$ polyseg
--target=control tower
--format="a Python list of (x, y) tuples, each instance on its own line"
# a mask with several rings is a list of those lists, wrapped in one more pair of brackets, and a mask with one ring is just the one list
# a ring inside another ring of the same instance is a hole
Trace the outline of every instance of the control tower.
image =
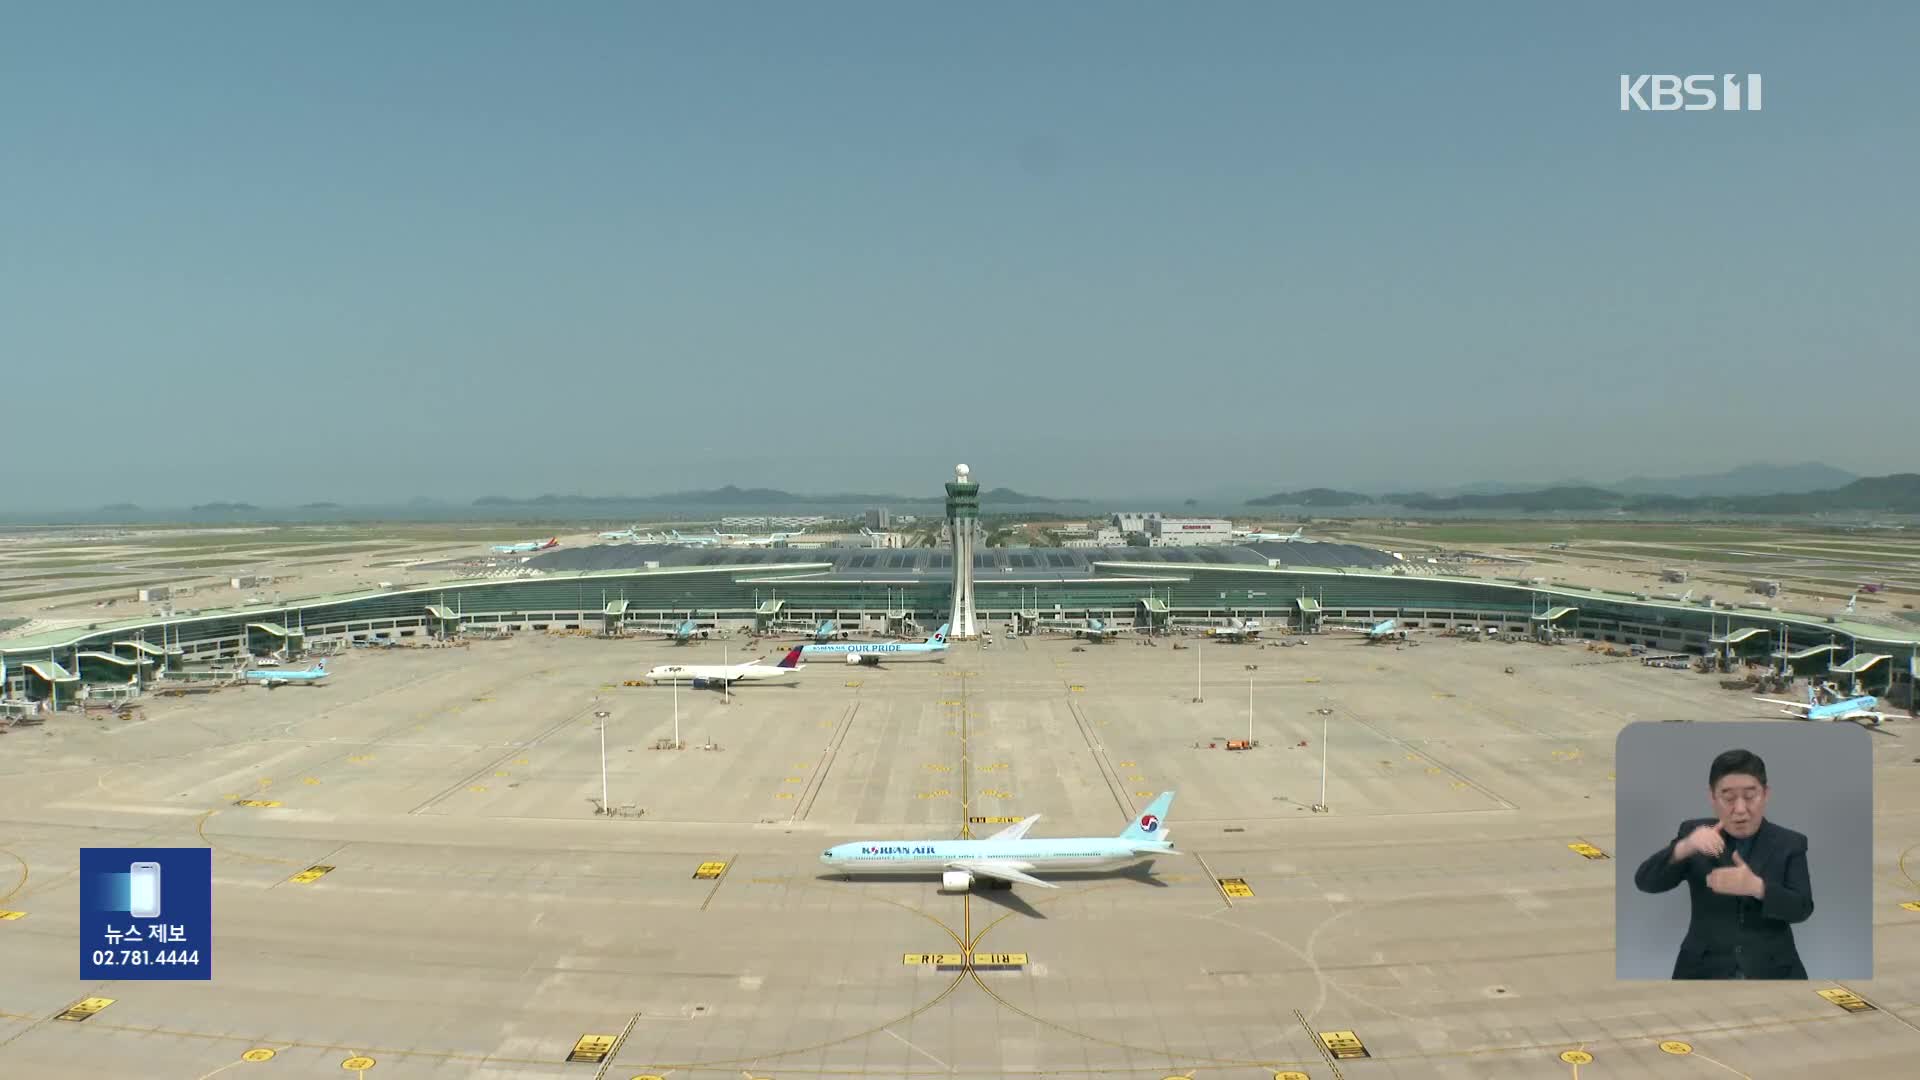
[(949, 635), (953, 639), (973, 639), (976, 635), (973, 566), (979, 504), (979, 485), (971, 479), (968, 465), (958, 464), (955, 470), (955, 478), (946, 484), (946, 516), (952, 540), (953, 567), (952, 600)]

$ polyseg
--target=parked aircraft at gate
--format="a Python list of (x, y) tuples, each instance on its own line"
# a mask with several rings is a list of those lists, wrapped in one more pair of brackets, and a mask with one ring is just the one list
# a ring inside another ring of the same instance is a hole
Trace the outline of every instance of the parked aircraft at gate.
[(1326, 629), (1336, 631), (1362, 634), (1368, 644), (1396, 640), (1404, 640), (1409, 633), (1427, 632), (1418, 628), (1409, 628), (1401, 626), (1396, 619), (1389, 618), (1367, 627), (1343, 625), (1328, 625)]
[(317, 684), (329, 676), (323, 659), (305, 670), (282, 670), (278, 669), (256, 670), (250, 669), (242, 672), (243, 681), (263, 685), (271, 690), (284, 685), (300, 684), (311, 685)]
[(1809, 685), (1807, 702), (1803, 703), (1775, 699), (1759, 698), (1755, 700), (1783, 706), (1782, 712), (1809, 721), (1859, 722), (1866, 721), (1877, 727), (1888, 716), (1877, 709), (1878, 699), (1872, 695), (1864, 695), (1824, 704), (1819, 703), (1814, 689)]

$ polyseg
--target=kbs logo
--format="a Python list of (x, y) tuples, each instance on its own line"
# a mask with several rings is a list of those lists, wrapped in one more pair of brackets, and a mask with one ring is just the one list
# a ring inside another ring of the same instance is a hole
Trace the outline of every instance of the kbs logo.
[(1738, 75), (1622, 75), (1620, 79), (1620, 111), (1762, 111), (1762, 76), (1758, 74)]

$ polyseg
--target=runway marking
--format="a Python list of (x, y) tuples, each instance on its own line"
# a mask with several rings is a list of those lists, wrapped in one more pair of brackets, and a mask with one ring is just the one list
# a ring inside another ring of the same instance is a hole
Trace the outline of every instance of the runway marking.
[[(1204, 873), (1217, 882), (1221, 880), (1212, 872), (1199, 852), (1195, 851), (1193, 855), (1200, 865)], [(1232, 897), (1222, 890), (1222, 896), (1227, 908), (1231, 909), (1233, 905)]]
[(26, 916), (28, 912), (18, 911), (0, 911), (0, 921), (16, 921)]
[(353, 1056), (342, 1061), (341, 1068), (350, 1071), (363, 1072), (376, 1066), (377, 1062), (374, 1058), (367, 1056)]
[(292, 884), (309, 884), (331, 872), (336, 867), (329, 865), (315, 865), (294, 875), (288, 879)]
[(1231, 898), (1250, 898), (1254, 896), (1254, 892), (1243, 878), (1236, 877), (1218, 878), (1218, 885), (1224, 895)]
[(237, 801), (232, 805), (255, 808), (276, 808), (284, 806), (281, 801), (271, 800), (241, 799)]
[(88, 997), (75, 1003), (62, 1012), (54, 1016), (55, 1020), (74, 1022), (82, 1022), (114, 1003), (117, 999), (101, 997)]
[(1611, 858), (1608, 854), (1599, 848), (1584, 842), (1575, 842), (1567, 845), (1569, 849), (1589, 860), (1603, 860)]
[(734, 853), (725, 861), (715, 863), (703, 863), (695, 872), (695, 878), (702, 878), (703, 872), (715, 883), (702, 903), (699, 910), (706, 911), (718, 890), (724, 883), (727, 870), (738, 859), (738, 853)]
[(5, 854), (20, 864), (20, 879), (9, 889), (4, 893), (0, 893), (0, 902), (4, 902), (10, 899), (24, 888), (30, 876), (30, 868), (25, 859), (9, 849), (0, 848), (0, 854)]
[(1362, 1041), (1353, 1030), (1337, 1030), (1339, 1031), (1316, 1032), (1317, 1038), (1335, 1060), (1348, 1060), (1372, 1057)]
[(724, 861), (710, 861), (701, 863), (692, 875), (694, 879), (700, 879), (709, 880), (721, 877), (729, 864)]
[(911, 1049), (932, 1061), (950, 1073), (954, 1071), (950, 1065), (901, 1036), (888, 1028), (882, 1030)]
[(578, 1039), (565, 1060), (571, 1063), (604, 1063), (612, 1051), (617, 1037), (612, 1035), (585, 1034)]
[(1851, 991), (1841, 987), (1816, 990), (1817, 994), (1842, 1009), (1851, 1012), (1879, 1011), (1875, 1006)]

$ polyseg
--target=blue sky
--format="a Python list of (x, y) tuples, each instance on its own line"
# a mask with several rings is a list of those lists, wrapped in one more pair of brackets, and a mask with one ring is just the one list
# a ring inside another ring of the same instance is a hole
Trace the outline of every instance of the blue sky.
[[(965, 459), (985, 483), (1060, 495), (1264, 491), (1316, 484), (1388, 490), (1471, 482), (1701, 472), (1755, 460), (1822, 460), (1866, 474), (1914, 467), (1909, 406), (1916, 334), (1916, 10), (1902, 5), (1419, 5), (422, 3), (12, 5), (0, 53), (0, 335), (16, 506), (405, 499), (562, 491), (646, 493), (732, 483), (802, 490), (923, 490)], [(1763, 73), (1762, 113), (1621, 113), (1619, 73)]]

